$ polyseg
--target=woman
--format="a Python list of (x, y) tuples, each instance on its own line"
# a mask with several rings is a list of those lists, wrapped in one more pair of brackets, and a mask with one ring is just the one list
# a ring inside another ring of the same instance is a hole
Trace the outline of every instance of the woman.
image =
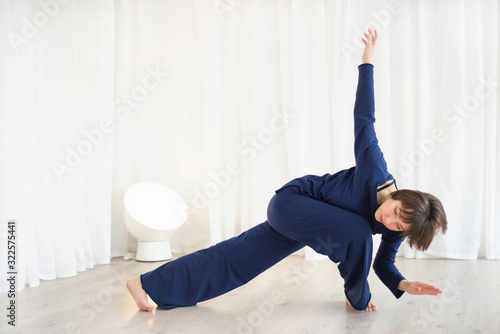
[(443, 292), (436, 287), (420, 282), (409, 282), (400, 274), (394, 264), (397, 250), (406, 236), (411, 246), (421, 250), (426, 250), (439, 229), (444, 233), (447, 227), (446, 217), (441, 201), (429, 194), (408, 190), (397, 190), (393, 177), (389, 172), (374, 131), (374, 99), (372, 58), (378, 37), (377, 31), (368, 30), (363, 40), (365, 47), (360, 67), (354, 112), (356, 166), (336, 173), (319, 176), (309, 175), (293, 180), (277, 190), (268, 207), (267, 221), (233, 238), (167, 263), (152, 271), (127, 281), (127, 286), (140, 310), (151, 311), (154, 307), (147, 302), (147, 294), (160, 306), (168, 309), (178, 307), (195, 305), (199, 302), (216, 297), (246, 283), (287, 256), (307, 245), (339, 264), (338, 269), (345, 282), (344, 287), (347, 305), (356, 310), (374, 311), (378, 308), (373, 304), (367, 279), (372, 259), (372, 234), (382, 233), (382, 240), (373, 264), (375, 273), (398, 299), (404, 292), (420, 295), (436, 295)]

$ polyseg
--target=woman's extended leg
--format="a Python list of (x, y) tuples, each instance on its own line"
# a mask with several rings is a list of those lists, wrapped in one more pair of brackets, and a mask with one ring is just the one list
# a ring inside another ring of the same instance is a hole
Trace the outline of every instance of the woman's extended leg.
[(372, 240), (371, 229), (368, 222), (359, 215), (301, 194), (300, 190), (292, 187), (283, 189), (272, 198), (268, 210), (268, 222), (278, 232), (286, 236), (309, 246), (319, 253), (326, 255), (334, 262), (340, 262), (338, 269), (345, 282), (344, 287), (346, 296), (353, 307), (358, 310), (365, 310), (371, 298), (367, 277), (370, 269), (372, 257)]
[[(141, 275), (140, 279), (143, 288), (155, 303), (162, 307), (169, 309), (184, 306), (192, 306), (202, 301), (210, 299), (225, 293), (246, 283), (287, 256), (302, 248), (304, 244), (284, 236), (274, 230), (268, 223), (264, 222), (252, 228), (238, 236), (224, 241), (206, 249), (198, 251), (167, 263), (148, 273)], [(141, 305), (135, 301), (142, 310)]]

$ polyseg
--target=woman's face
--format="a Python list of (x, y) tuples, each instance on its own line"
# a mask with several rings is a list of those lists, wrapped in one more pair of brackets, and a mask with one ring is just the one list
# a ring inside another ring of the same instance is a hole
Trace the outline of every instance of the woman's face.
[(405, 223), (401, 220), (399, 211), (400, 211), (401, 202), (400, 201), (389, 198), (381, 204), (375, 213), (375, 219), (384, 225), (389, 229), (395, 231), (404, 231), (409, 229), (410, 225)]

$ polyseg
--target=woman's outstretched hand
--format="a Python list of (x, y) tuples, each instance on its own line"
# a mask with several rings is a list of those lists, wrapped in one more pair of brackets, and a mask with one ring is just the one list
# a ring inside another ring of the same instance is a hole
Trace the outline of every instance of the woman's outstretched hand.
[(365, 38), (361, 39), (365, 45), (364, 54), (363, 52), (362, 59), (362, 63), (372, 63), (372, 59), (376, 46), (378, 38), (378, 33), (376, 29), (373, 33), (371, 29), (368, 29), (368, 34), (364, 33)]
[(406, 292), (413, 295), (438, 295), (443, 292), (439, 289), (431, 285), (425, 283), (419, 282), (410, 282), (406, 280), (402, 280), (399, 284), (398, 289)]

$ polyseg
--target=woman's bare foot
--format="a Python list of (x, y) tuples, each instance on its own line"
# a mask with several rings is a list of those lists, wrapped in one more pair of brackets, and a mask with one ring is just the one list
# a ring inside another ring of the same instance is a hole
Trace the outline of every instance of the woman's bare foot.
[[(379, 309), (370, 301), (367, 307), (364, 311), (376, 311)], [(347, 298), (345, 300), (347, 305), (350, 309), (355, 310), (351, 305)]]
[(134, 299), (138, 307), (142, 310), (149, 311), (153, 311), (154, 307), (150, 305), (147, 298), (147, 294), (143, 288), (141, 282), (140, 277), (135, 277), (127, 280), (126, 285), (128, 290)]

